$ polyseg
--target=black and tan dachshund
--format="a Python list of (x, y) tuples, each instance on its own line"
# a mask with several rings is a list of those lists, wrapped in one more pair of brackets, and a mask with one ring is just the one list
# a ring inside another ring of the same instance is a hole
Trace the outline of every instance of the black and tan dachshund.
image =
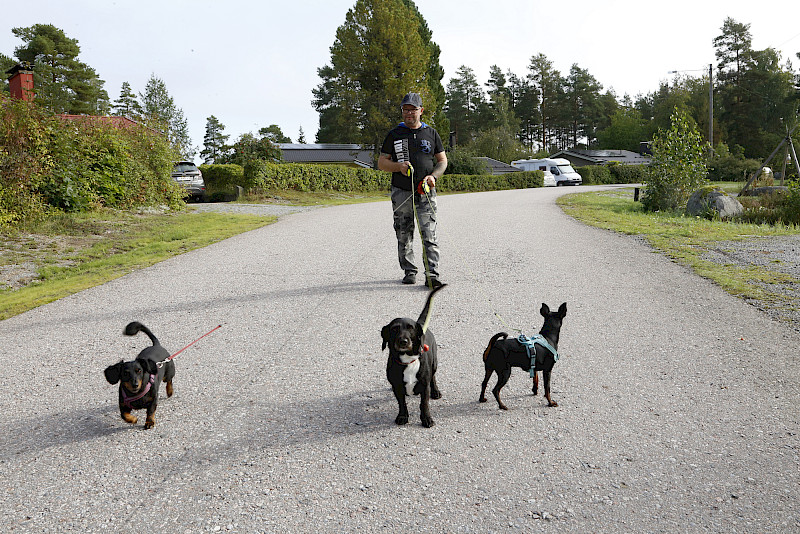
[(120, 383), (119, 390), (119, 406), (122, 419), (131, 424), (137, 424), (138, 418), (130, 413), (136, 409), (147, 409), (145, 428), (150, 429), (155, 425), (154, 416), (158, 403), (158, 393), (160, 382), (166, 382), (166, 393), (169, 398), (173, 393), (173, 386), (172, 382), (175, 374), (175, 363), (171, 360), (166, 361), (169, 357), (168, 351), (161, 346), (158, 340), (147, 327), (138, 322), (131, 322), (125, 327), (124, 334), (130, 336), (143, 332), (149, 337), (153, 345), (142, 350), (134, 361), (126, 362), (122, 361), (105, 369), (105, 376), (108, 382), (112, 384)]
[(395, 420), (395, 424), (402, 425), (407, 424), (409, 415), (405, 396), (420, 395), (421, 399), (420, 409), (422, 426), (429, 428), (435, 424), (430, 413), (429, 400), (442, 398), (438, 388), (435, 375), (438, 365), (436, 340), (432, 331), (427, 327), (433, 296), (448, 284), (444, 284), (429, 292), (423, 311), (416, 322), (409, 318), (396, 318), (382, 328), (382, 350), (389, 348), (386, 375), (399, 405), (399, 412)]
[[(487, 402), (485, 394), (488, 382), (493, 372), (497, 373), (498, 379), (496, 384), (492, 391), (498, 403), (500, 409), (507, 410), (506, 405), (500, 400), (500, 391), (507, 382), (511, 374), (511, 367), (519, 367), (527, 371), (531, 371), (531, 358), (525, 345), (516, 338), (506, 339), (508, 334), (501, 332), (492, 337), (483, 355), (485, 370), (485, 377), (482, 384), (480, 402)], [(544, 386), (544, 394), (549, 406), (554, 407), (559, 405), (551, 397), (550, 386), (551, 372), (557, 358), (558, 342), (562, 323), (567, 311), (566, 303), (561, 304), (557, 312), (551, 312), (548, 306), (543, 303), (540, 312), (544, 319), (544, 324), (539, 333), (556, 352), (551, 350), (540, 344), (535, 343), (535, 362), (532, 391), (535, 396), (538, 392), (538, 371), (542, 371)]]

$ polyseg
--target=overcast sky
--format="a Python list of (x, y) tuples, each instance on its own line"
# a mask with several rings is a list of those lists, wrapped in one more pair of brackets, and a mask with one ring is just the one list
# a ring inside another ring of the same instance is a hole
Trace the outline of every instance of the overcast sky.
[[(275, 123), (295, 142), (301, 126), (308, 142), (314, 142), (319, 117), (311, 105), (312, 89), (320, 83), (316, 69), (329, 63), (335, 32), (356, 0), (279, 1), (143, 0), (132, 2), (105, 0), (28, 0), (4, 4), (0, 21), (0, 51), (10, 57), (21, 43), (10, 30), (39, 23), (52, 24), (80, 43), (80, 59), (98, 72), (112, 101), (119, 97), (121, 84), (126, 81), (139, 94), (152, 73), (162, 80), (187, 119), (193, 144), (201, 149), (207, 117), (216, 115), (233, 141), (237, 136)], [(524, 76), (532, 56), (543, 52), (564, 75), (574, 63), (587, 70), (607, 89), (613, 88), (618, 96), (645, 94), (657, 89), (660, 81), (671, 79), (670, 70), (687, 70), (692, 76), (716, 62), (712, 40), (719, 35), (726, 16), (750, 25), (754, 49), (775, 48), (796, 67), (800, 66), (800, 28), (797, 8), (788, 0), (739, 1), (674, 0), (669, 2), (575, 0), (568, 2), (533, 0), (415, 0), (441, 51), (445, 87), (461, 65), (472, 67), (481, 83), (486, 81), (491, 64)]]

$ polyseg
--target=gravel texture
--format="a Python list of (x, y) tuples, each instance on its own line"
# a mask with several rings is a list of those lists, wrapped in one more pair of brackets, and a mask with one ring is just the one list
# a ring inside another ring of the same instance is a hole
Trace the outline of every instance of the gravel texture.
[(768, 301), (761, 301), (747, 298), (747, 302), (772, 317), (790, 324), (796, 329), (800, 330), (800, 235), (792, 235), (735, 241), (717, 242), (714, 250), (704, 254), (703, 259), (723, 265), (732, 265), (742, 268), (756, 267), (789, 275), (789, 279), (767, 284), (760, 284), (764, 289), (777, 297)]
[[(446, 196), (439, 199), (443, 279), (450, 285), (436, 298), (431, 326), (440, 345), (438, 382), (444, 398), (432, 402), (433, 429), (419, 425), (418, 399), (410, 400), (411, 424), (399, 428), (393, 422), (397, 408), (385, 378), (386, 353), (380, 352), (380, 328), (396, 316), (417, 317), (426, 296), (423, 287), (401, 285), (389, 202), (309, 210), (0, 322), (5, 393), (0, 400), (0, 516), (5, 532), (337, 532), (798, 532), (800, 528), (800, 334), (631, 239), (582, 225), (562, 213), (553, 200), (567, 191), (555, 188)], [(568, 304), (553, 381), (554, 409), (530, 393), (530, 380), (517, 368), (503, 391), (508, 413), (477, 402), (483, 373), (481, 354), (491, 334), (517, 327), (534, 334), (541, 327), (540, 303)], [(118, 416), (116, 388), (102, 379), (105, 366), (130, 358), (148, 344), (144, 335), (126, 339), (120, 332), (130, 320), (141, 320), (174, 352), (220, 323), (223, 327), (178, 356), (174, 397), (161, 400), (153, 430), (126, 425)]]

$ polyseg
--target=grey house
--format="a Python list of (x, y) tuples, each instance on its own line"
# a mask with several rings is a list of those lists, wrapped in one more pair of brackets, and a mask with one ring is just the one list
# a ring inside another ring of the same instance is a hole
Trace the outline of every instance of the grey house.
[(649, 165), (651, 160), (649, 156), (626, 150), (596, 150), (572, 149), (570, 150), (563, 150), (549, 156), (551, 158), (563, 158), (568, 160), (573, 167), (608, 164), (614, 162), (626, 165)]
[(284, 161), (288, 163), (323, 164), (333, 164), (357, 167), (375, 168), (371, 147), (363, 147), (357, 144), (307, 144), (277, 143), (281, 150)]

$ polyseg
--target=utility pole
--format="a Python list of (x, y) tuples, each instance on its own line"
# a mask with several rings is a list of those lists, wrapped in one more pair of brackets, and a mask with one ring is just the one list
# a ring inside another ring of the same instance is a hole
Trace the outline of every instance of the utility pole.
[(709, 117), (708, 138), (710, 145), (712, 153), (714, 149), (713, 128), (713, 64), (709, 64)]

